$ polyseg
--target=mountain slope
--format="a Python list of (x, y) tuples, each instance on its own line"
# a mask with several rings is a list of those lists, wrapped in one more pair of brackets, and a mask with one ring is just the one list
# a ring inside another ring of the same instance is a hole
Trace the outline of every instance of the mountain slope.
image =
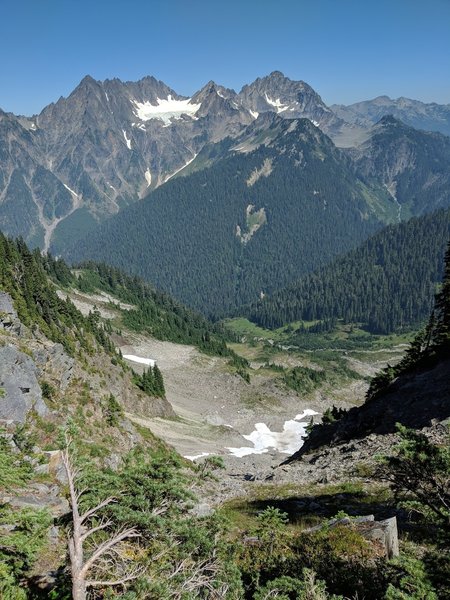
[(367, 181), (372, 180), (383, 183), (398, 204), (399, 212), (398, 219), (423, 214), (450, 205), (450, 138), (441, 134), (419, 131), (390, 116), (382, 118), (371, 130), (367, 141), (352, 152), (357, 171)]
[[(191, 97), (179, 95), (163, 82), (147, 76), (136, 82), (123, 82), (118, 79), (96, 81), (87, 75), (67, 98), (61, 98), (43, 109), (40, 114), (28, 118), (0, 112), (0, 228), (11, 236), (20, 235), (30, 244), (57, 253), (90, 231), (100, 222), (140, 199), (178, 174), (188, 172), (193, 161), (197, 170), (211, 164), (201, 152), (221, 153), (220, 141), (226, 146), (259, 120), (272, 115), (285, 119), (307, 118), (333, 139), (337, 146), (350, 148), (368, 139), (373, 122), (369, 119), (358, 119), (350, 114), (347, 120), (327, 107), (316, 91), (303, 81), (293, 81), (278, 71), (270, 74), (244, 86), (239, 93), (210, 81)], [(434, 104), (437, 113), (445, 115), (446, 108)], [(420, 167), (432, 167), (424, 162)]]
[[(0, 183), (21, 177), (0, 200), (3, 216), (0, 226), (11, 235), (21, 235), (30, 243), (49, 249), (51, 237), (54, 248), (90, 228), (98, 221), (139, 199), (149, 190), (160, 185), (193, 158), (206, 142), (219, 140), (227, 135), (234, 135), (255, 119), (248, 110), (235, 101), (236, 94), (211, 82), (191, 98), (180, 96), (162, 82), (148, 76), (137, 82), (123, 82), (116, 80), (96, 81), (87, 75), (68, 98), (61, 98), (30, 119), (0, 113), (0, 138), (2, 146), (20, 148), (22, 155), (13, 150), (0, 158)], [(37, 233), (27, 221), (14, 223), (12, 213), (18, 208), (10, 203), (25, 204), (34, 211), (33, 218)], [(61, 206), (57, 214), (50, 213), (55, 194)], [(43, 230), (49, 230), (47, 237), (42, 240)]]
[(247, 302), (330, 260), (335, 255), (353, 246), (380, 226), (379, 215), (386, 219), (394, 216), (394, 204), (385, 191), (372, 191), (354, 176), (349, 159), (316, 127), (307, 119), (288, 121), (269, 114), (260, 128), (258, 121), (239, 139), (225, 158), (208, 169), (175, 179), (151, 193), (145, 202), (128, 208), (102, 226), (69, 253), (69, 258), (77, 260), (91, 258), (106, 261), (138, 274), (193, 307), (209, 313), (223, 313), (238, 304)]
[[(56, 265), (61, 278), (68, 270), (61, 262), (42, 257), (39, 252), (30, 252), (22, 240), (9, 240), (0, 233), (0, 376), (2, 392), (0, 396), (0, 420), (11, 419), (16, 422), (23, 423), (33, 416), (32, 410), (36, 410), (38, 415), (50, 418), (56, 401), (71, 402), (83, 390), (88, 399), (95, 398), (98, 412), (107, 411), (106, 393), (112, 394), (121, 401), (116, 408), (120, 412), (120, 407), (134, 410), (140, 405), (139, 413), (149, 416), (174, 416), (173, 409), (162, 394), (148, 394), (143, 392), (116, 350), (107, 330), (99, 321), (94, 313), (85, 316), (68, 300), (59, 297), (49, 277), (49, 271), (55, 272)], [(76, 400), (70, 411), (76, 412)]]
[(436, 287), (442, 276), (443, 255), (446, 244), (450, 236), (450, 209), (388, 227), (370, 238), (359, 247), (314, 273), (306, 276), (288, 287), (255, 303), (246, 313), (249, 318), (260, 325), (269, 328), (274, 328), (299, 320), (326, 320), (343, 319), (348, 322), (360, 322), (373, 333), (384, 333), (419, 323), (428, 315), (431, 308)]
[(450, 243), (446, 253), (443, 283), (440, 291), (436, 297), (435, 306), (425, 330), (417, 335), (401, 362), (394, 367), (389, 366), (372, 381), (364, 404), (345, 412), (335, 421), (328, 424), (322, 424), (314, 428), (304, 446), (288, 460), (295, 460), (303, 454), (321, 446), (359, 439), (374, 433), (383, 434), (395, 432), (397, 423), (418, 429), (431, 426), (439, 422), (446, 421), (450, 416)]

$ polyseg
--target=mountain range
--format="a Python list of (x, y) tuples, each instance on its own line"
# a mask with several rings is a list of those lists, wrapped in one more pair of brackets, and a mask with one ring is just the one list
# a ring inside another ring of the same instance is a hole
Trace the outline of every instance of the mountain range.
[[(154, 77), (146, 77), (137, 82), (123, 82), (117, 79), (101, 81), (86, 76), (71, 94), (44, 108), (39, 115), (24, 117), (0, 111), (0, 229), (10, 235), (24, 237), (30, 245), (59, 251), (92, 229), (101, 221), (140, 199), (181, 172), (206, 166), (198, 160), (207, 151), (217, 159), (248, 131), (265, 128), (266, 116), (277, 116), (281, 119), (307, 118), (339, 146), (353, 147), (359, 145), (359, 164), (367, 153), (364, 144), (370, 144), (374, 120), (391, 111), (392, 104), (370, 101), (362, 107), (328, 107), (311, 87), (303, 81), (293, 81), (276, 71), (245, 86), (239, 93), (211, 81), (191, 97), (182, 96)], [(395, 114), (406, 122), (449, 133), (449, 110), (447, 106), (427, 105), (414, 101), (404, 102), (393, 101), (399, 108)]]
[(287, 120), (271, 113), (260, 117), (211, 165), (183, 177), (177, 177), (155, 190), (143, 201), (128, 207), (96, 228), (95, 233), (78, 241), (63, 254), (75, 262), (96, 258), (144, 277), (188, 305), (214, 316), (222, 315), (239, 305), (247, 303), (330, 261), (334, 256), (352, 247), (378, 229), (385, 220), (395, 220), (397, 211), (394, 201), (383, 186), (369, 187), (358, 177), (348, 156), (308, 119)]

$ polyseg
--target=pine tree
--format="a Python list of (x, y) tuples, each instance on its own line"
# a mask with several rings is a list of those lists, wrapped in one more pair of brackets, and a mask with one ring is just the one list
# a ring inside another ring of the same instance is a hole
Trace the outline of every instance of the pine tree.
[(438, 312), (436, 330), (437, 328), (437, 335), (436, 342), (439, 346), (443, 346), (447, 347), (450, 343), (450, 243), (449, 241), (445, 258), (444, 277), (442, 287), (436, 299), (436, 308)]
[(155, 364), (153, 371), (154, 376), (154, 380), (155, 392), (158, 397), (165, 397), (165, 388), (162, 374), (158, 366)]

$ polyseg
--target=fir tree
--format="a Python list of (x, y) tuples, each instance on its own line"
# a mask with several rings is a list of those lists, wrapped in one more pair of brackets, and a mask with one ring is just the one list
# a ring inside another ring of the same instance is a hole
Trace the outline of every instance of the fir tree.
[(162, 374), (158, 366), (155, 364), (153, 371), (155, 392), (158, 397), (165, 397), (165, 388)]
[(437, 330), (437, 336), (436, 343), (441, 346), (448, 347), (450, 343), (450, 243), (449, 241), (445, 258), (445, 262), (444, 275), (442, 287), (436, 299), (436, 308), (438, 313), (436, 326)]

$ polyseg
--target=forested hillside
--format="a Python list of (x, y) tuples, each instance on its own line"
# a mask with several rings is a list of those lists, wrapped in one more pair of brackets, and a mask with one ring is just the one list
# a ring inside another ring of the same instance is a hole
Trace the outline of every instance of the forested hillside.
[[(303, 447), (289, 460), (294, 460), (306, 452), (325, 445), (341, 443), (346, 440), (354, 440), (374, 433), (383, 434), (391, 433), (398, 429), (405, 434), (407, 426), (418, 430), (440, 422), (447, 422), (450, 412), (450, 241), (445, 256), (445, 265), (442, 285), (435, 299), (434, 306), (426, 325), (415, 337), (401, 361), (394, 366), (389, 365), (373, 378), (366, 395), (366, 402), (361, 406), (352, 408), (348, 411), (333, 408), (322, 421), (322, 423), (313, 428)], [(442, 463), (444, 479), (440, 483), (436, 480), (432, 487), (428, 489), (428, 494), (438, 489), (441, 497), (449, 496), (450, 491), (448, 438), (442, 446), (446, 464)], [(426, 437), (410, 433), (405, 437), (411, 441), (420, 442), (418, 449), (420, 453), (419, 461), (424, 465), (427, 451)], [(449, 506), (444, 500), (445, 512), (448, 529)], [(446, 438), (448, 435), (448, 423), (441, 428)], [(404, 429), (399, 428), (400, 423)]]
[[(92, 262), (82, 264), (72, 272), (63, 260), (52, 258), (49, 254), (45, 261), (46, 270), (55, 283), (68, 289), (72, 288), (88, 294), (101, 292), (105, 293), (120, 314), (120, 325), (132, 331), (148, 334), (156, 339), (195, 346), (203, 352), (208, 354), (229, 357), (235, 367), (244, 367), (247, 363), (227, 347), (226, 340), (229, 333), (219, 324), (213, 324), (201, 315), (185, 307), (166, 294), (157, 290), (136, 276), (130, 276), (116, 268)], [(128, 304), (127, 309), (121, 309), (119, 300)]]
[(270, 124), (243, 139), (229, 156), (208, 169), (175, 179), (151, 194), (146, 200), (126, 209), (103, 225), (69, 252), (69, 258), (77, 260), (92, 259), (106, 262), (140, 275), (189, 305), (207, 314), (220, 315), (241, 304), (255, 300), (262, 292), (267, 293), (328, 262), (336, 255), (354, 246), (381, 226), (380, 219), (393, 220), (396, 214), (394, 202), (385, 190), (371, 191), (355, 176), (349, 160), (322, 132), (306, 119), (288, 121), (270, 115)]
[(30, 251), (22, 240), (12, 240), (7, 238), (0, 233), (0, 290), (7, 292), (13, 299), (20, 321), (28, 327), (39, 330), (52, 341), (61, 343), (69, 354), (73, 354), (78, 346), (87, 350), (92, 348), (92, 337), (108, 352), (114, 354), (114, 348), (103, 328), (97, 322), (94, 316), (84, 317), (70, 301), (60, 299), (49, 282), (48, 276), (47, 259), (43, 258), (38, 250)]
[(385, 185), (399, 204), (399, 217), (404, 218), (421, 215), (450, 205), (450, 138), (445, 135), (417, 130), (390, 116), (385, 116), (372, 128), (369, 138), (362, 146), (352, 152), (358, 172), (368, 182), (374, 180)]
[(442, 276), (444, 250), (450, 235), (450, 210), (444, 210), (399, 224), (390, 226), (373, 236), (356, 249), (351, 251), (331, 264), (301, 279), (294, 284), (254, 304), (247, 312), (247, 316), (253, 321), (266, 328), (275, 328), (294, 321), (302, 320), (309, 321), (314, 320), (343, 319), (348, 322), (360, 323), (372, 333), (390, 333), (400, 328), (418, 324), (426, 318), (432, 307), (436, 287)]

